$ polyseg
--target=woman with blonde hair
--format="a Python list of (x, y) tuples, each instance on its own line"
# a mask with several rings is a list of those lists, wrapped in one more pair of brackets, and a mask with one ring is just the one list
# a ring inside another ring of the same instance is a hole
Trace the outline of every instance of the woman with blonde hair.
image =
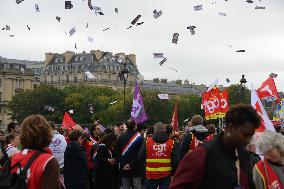
[(257, 189), (284, 189), (284, 136), (278, 133), (270, 131), (266, 131), (262, 133), (256, 143), (257, 146), (260, 153), (262, 153), (265, 159), (260, 161), (255, 165), (253, 172), (253, 176), (255, 184)]

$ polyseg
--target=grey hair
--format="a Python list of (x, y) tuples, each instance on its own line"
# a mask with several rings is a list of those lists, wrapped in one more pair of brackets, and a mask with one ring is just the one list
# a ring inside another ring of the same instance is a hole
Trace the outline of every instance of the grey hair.
[(258, 148), (259, 151), (264, 154), (265, 153), (274, 148), (278, 148), (279, 149), (281, 154), (284, 154), (284, 136), (278, 133), (270, 131), (264, 131), (259, 137), (259, 138), (256, 142), (256, 144)]

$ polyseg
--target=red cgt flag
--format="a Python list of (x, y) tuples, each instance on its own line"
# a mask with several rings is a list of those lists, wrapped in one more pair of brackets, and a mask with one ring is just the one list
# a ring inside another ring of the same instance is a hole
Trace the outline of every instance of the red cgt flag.
[(225, 115), (229, 108), (228, 93), (228, 92), (229, 91), (225, 90), (221, 92), (219, 97), (221, 98), (219, 100), (220, 104), (220, 112)]
[(65, 112), (62, 122), (62, 128), (66, 128), (67, 129), (70, 131), (76, 126), (76, 123), (72, 118), (67, 112)]
[(260, 99), (268, 98), (272, 98), (278, 102), (280, 102), (280, 98), (278, 94), (276, 86), (273, 78), (270, 76), (267, 80), (263, 82), (263, 83), (259, 89), (257, 89), (257, 93)]
[(175, 104), (173, 115), (172, 120), (171, 126), (172, 125), (174, 131), (178, 131), (178, 113), (177, 104)]

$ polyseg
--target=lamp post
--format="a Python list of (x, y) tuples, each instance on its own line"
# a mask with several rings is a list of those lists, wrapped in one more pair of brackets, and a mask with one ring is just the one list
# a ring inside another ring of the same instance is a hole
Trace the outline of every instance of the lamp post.
[[(125, 93), (125, 89), (128, 77), (129, 71), (126, 66), (127, 65), (125, 61), (123, 65), (124, 65), (124, 66), (120, 73), (119, 74), (120, 80), (123, 81), (124, 91), (124, 104), (123, 119), (123, 124), (125, 121), (125, 115), (126, 111), (125, 100), (126, 102), (125, 95), (126, 97)], [(122, 59), (119, 59), (118, 62), (121, 63), (122, 63)]]
[(242, 75), (242, 77), (240, 81), (241, 90), (240, 88), (241, 94), (241, 102), (243, 102), (244, 98), (245, 83), (247, 83), (247, 80), (245, 79), (245, 75)]

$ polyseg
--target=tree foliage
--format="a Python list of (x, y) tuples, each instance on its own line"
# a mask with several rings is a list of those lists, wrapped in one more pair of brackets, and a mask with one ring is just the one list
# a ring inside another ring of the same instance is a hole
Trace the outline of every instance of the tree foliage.
[[(68, 86), (63, 89), (59, 89), (46, 85), (40, 85), (39, 87), (33, 90), (29, 90), (16, 94), (8, 106), (11, 112), (12, 118), (20, 122), (27, 116), (31, 114), (41, 114), (45, 116), (49, 119), (57, 123), (61, 123), (65, 111), (74, 110), (73, 118), (77, 123), (88, 124), (98, 119), (100, 119), (104, 124), (106, 126), (112, 125), (123, 120), (123, 116), (124, 94), (123, 90), (114, 90), (108, 87), (80, 86)], [(171, 123), (172, 116), (174, 107), (177, 102), (178, 106), (178, 110), (179, 126), (183, 125), (184, 120), (191, 117), (196, 114), (199, 114), (203, 116), (204, 112), (201, 109), (201, 97), (189, 94), (173, 96), (168, 100), (162, 100), (158, 98), (159, 91), (141, 91), (141, 93), (148, 118), (147, 124), (149, 125), (158, 122)], [(249, 103), (250, 99), (250, 91), (245, 87), (244, 94), (244, 99), (238, 91), (240, 87), (239, 85), (233, 85), (228, 88), (230, 105), (232, 105), (240, 102)], [(133, 97), (133, 88), (127, 88), (125, 93), (126, 105), (126, 118), (129, 119), (130, 115)], [(54, 112), (47, 111), (44, 107), (47, 105), (54, 108)], [(89, 111), (92, 106), (93, 112)], [(110, 103), (116, 101), (116, 103)]]

